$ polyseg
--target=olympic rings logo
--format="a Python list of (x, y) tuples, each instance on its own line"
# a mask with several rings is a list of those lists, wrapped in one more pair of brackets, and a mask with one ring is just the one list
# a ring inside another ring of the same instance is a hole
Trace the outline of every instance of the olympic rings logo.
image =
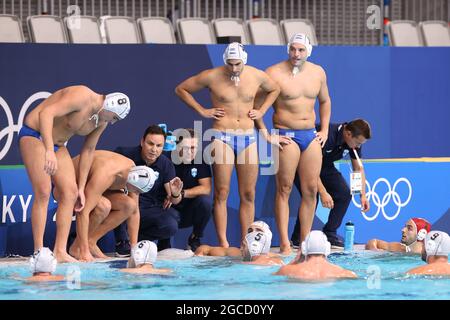
[(13, 116), (10, 108), (6, 101), (0, 95), (0, 105), (4, 111), (6, 115), (7, 122), (7, 126), (0, 131), (0, 140), (1, 142), (6, 135), (6, 142), (4, 146), (0, 152), (0, 161), (4, 158), (9, 151), (10, 147), (11, 147), (14, 135), (14, 132), (19, 132), (22, 126), (25, 115), (28, 109), (35, 101), (48, 98), (52, 94), (48, 92), (42, 91), (34, 94), (27, 99), (23, 105), (20, 111), (18, 118), (17, 124), (14, 124)]
[[(401, 209), (407, 205), (410, 201), (412, 196), (412, 187), (410, 181), (406, 178), (402, 177), (402, 178), (397, 179), (392, 188), (388, 180), (384, 178), (378, 178), (371, 189), (370, 183), (366, 179), (366, 184), (367, 190), (366, 195), (368, 202), (372, 197), (372, 202), (377, 208), (376, 213), (372, 216), (368, 216), (366, 213), (362, 212), (363, 217), (368, 221), (372, 221), (376, 219), (381, 211), (385, 219), (390, 221), (396, 219), (400, 213)], [(397, 186), (402, 182), (405, 183), (408, 188), (408, 196), (403, 202), (401, 199), (399, 194), (396, 190)], [(391, 199), (397, 207), (397, 210), (394, 215), (391, 216), (386, 213), (385, 208), (391, 200)], [(379, 195), (376, 191), (376, 188), (379, 183), (383, 183), (387, 185), (388, 190), (381, 199)], [(356, 207), (361, 208), (361, 204), (357, 203), (354, 197), (352, 197), (352, 201)]]

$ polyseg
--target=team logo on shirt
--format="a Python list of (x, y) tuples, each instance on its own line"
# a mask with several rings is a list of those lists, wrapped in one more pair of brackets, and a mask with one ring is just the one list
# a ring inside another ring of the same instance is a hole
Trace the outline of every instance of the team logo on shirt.
[(347, 156), (349, 154), (349, 150), (347, 149), (345, 149), (343, 153), (343, 157)]
[(197, 171), (198, 173), (197, 168), (192, 168), (191, 171), (191, 176), (195, 178), (197, 175)]

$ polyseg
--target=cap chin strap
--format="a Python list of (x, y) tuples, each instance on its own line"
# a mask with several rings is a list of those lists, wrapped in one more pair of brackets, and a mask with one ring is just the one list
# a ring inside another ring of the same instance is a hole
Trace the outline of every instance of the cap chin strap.
[(99, 114), (102, 109), (103, 109), (103, 105), (98, 112), (94, 114), (88, 119), (89, 121), (93, 119), (95, 122), (95, 128), (99, 127), (98, 126), (99, 120)]
[(241, 77), (237, 76), (232, 75), (231, 77), (231, 81), (234, 81), (235, 86), (239, 86), (240, 78)]

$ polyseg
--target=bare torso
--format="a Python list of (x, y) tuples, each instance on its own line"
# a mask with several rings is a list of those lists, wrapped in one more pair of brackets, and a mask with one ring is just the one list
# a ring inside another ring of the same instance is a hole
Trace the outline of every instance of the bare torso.
[(146, 264), (139, 267), (133, 268), (127, 268), (121, 269), (119, 270), (126, 273), (139, 274), (168, 274), (172, 272), (172, 270), (168, 269), (160, 269), (154, 268), (152, 265)]
[(448, 263), (431, 263), (433, 264), (429, 264), (419, 267), (415, 268), (407, 272), (408, 274), (423, 275), (444, 275), (449, 276), (450, 274), (450, 264)]
[(279, 275), (283, 275), (304, 280), (324, 280), (338, 278), (356, 278), (356, 276), (353, 272), (344, 269), (336, 265), (333, 265), (324, 259), (320, 258), (318, 259), (307, 259), (309, 260), (298, 264), (292, 264), (284, 266), (275, 274)]
[[(108, 190), (114, 191), (123, 189), (125, 187), (128, 176), (129, 170), (134, 166), (134, 162), (130, 159), (124, 156), (114, 152), (103, 150), (95, 150), (94, 157), (88, 177), (88, 182), (94, 174), (95, 175), (104, 179), (108, 179), (112, 182)], [(79, 159), (80, 155), (73, 158), (73, 162), (76, 172), (78, 171)]]
[(264, 265), (284, 265), (284, 263), (282, 259), (278, 257), (274, 256), (265, 255), (262, 255), (255, 257), (247, 264)]
[(24, 122), (29, 127), (40, 132), (40, 128), (39, 113), (45, 108), (50, 105), (61, 103), (68, 104), (72, 104), (73, 107), (78, 110), (54, 119), (52, 135), (54, 144), (61, 146), (66, 142), (74, 135), (86, 136), (92, 132), (95, 128), (95, 121), (88, 119), (100, 110), (101, 106), (102, 95), (96, 93), (84, 86), (71, 86), (57, 91), (42, 102), (27, 115)]
[(235, 86), (234, 82), (230, 80), (230, 76), (224, 67), (219, 67), (212, 70), (211, 78), (214, 79), (209, 86), (213, 108), (224, 108), (226, 115), (219, 120), (215, 120), (213, 124), (213, 128), (221, 131), (241, 129), (242, 130), (254, 129), (254, 122), (248, 115), (249, 111), (253, 109), (255, 96), (261, 84), (261, 80), (258, 75), (260, 71), (250, 66), (246, 66), (240, 76), (239, 86)]
[(274, 110), (273, 119), (274, 127), (286, 129), (307, 129), (314, 128), (316, 117), (314, 109), (315, 101), (318, 96), (320, 91), (324, 73), (322, 68), (310, 62), (306, 62), (299, 73), (294, 78), (292, 75), (292, 68), (287, 61), (283, 61), (267, 69), (269, 75), (280, 87), (281, 91), (277, 99), (274, 104)]

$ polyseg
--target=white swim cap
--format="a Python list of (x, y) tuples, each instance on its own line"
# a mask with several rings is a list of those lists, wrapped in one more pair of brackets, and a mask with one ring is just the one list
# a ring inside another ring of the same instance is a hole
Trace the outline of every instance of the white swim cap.
[(57, 261), (52, 252), (49, 248), (43, 247), (34, 253), (30, 259), (30, 270), (32, 274), (39, 273), (53, 273), (56, 269)]
[(261, 221), (255, 221), (249, 226), (252, 227), (253, 227), (261, 229), (264, 233), (264, 234), (270, 238), (270, 242), (272, 238), (272, 233), (268, 224), (263, 221), (259, 220)]
[(130, 171), (128, 175), (127, 183), (131, 184), (143, 192), (147, 192), (151, 190), (155, 182), (159, 178), (159, 173), (150, 168), (146, 166), (134, 166)]
[(270, 250), (271, 244), (271, 237), (261, 232), (256, 231), (249, 233), (245, 236), (244, 240), (247, 246), (247, 252), (245, 252), (245, 256), (250, 256), (250, 258), (256, 256), (263, 254), (268, 254)]
[(301, 246), (302, 252), (305, 256), (312, 254), (319, 254), (327, 256), (331, 253), (331, 245), (326, 236), (322, 231), (314, 230), (309, 233), (304, 241), (303, 241)]
[(448, 256), (450, 252), (450, 238), (448, 234), (444, 232), (440, 231), (430, 231), (427, 235), (425, 239), (425, 248), (427, 259), (431, 256)]
[(227, 64), (227, 60), (232, 59), (236, 59), (240, 60), (245, 64), (247, 64), (247, 54), (245, 50), (243, 45), (237, 42), (232, 42), (234, 43), (229, 44), (225, 50), (223, 57), (224, 64)]
[(103, 105), (103, 109), (114, 113), (122, 120), (123, 119), (127, 116), (130, 111), (130, 101), (127, 95), (117, 92), (116, 93), (112, 93), (105, 96), (105, 99)]
[(290, 47), (293, 43), (297, 43), (302, 44), (306, 47), (307, 53), (307, 57), (310, 57), (312, 52), (312, 47), (311, 43), (309, 39), (305, 34), (301, 33), (296, 33), (298, 34), (295, 34), (291, 37), (287, 46), (287, 51), (289, 55)]
[(130, 258), (127, 264), (127, 268), (135, 268), (141, 265), (145, 264), (149, 264), (153, 265), (156, 260), (157, 256), (157, 247), (155, 243), (148, 240), (144, 240), (137, 243), (132, 249)]

